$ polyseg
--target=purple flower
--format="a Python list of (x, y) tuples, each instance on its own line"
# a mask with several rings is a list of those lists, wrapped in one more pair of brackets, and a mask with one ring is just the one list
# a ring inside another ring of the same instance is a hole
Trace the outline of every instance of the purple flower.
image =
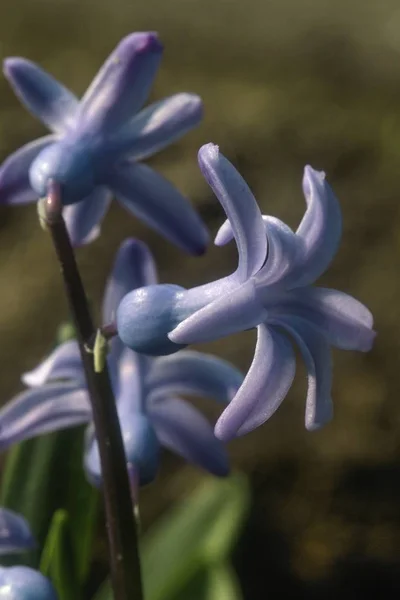
[[(241, 373), (228, 363), (209, 355), (190, 351), (181, 352), (173, 356), (152, 359), (136, 354), (130, 349), (124, 347), (118, 338), (113, 338), (108, 362), (122, 430), (128, 466), (139, 475), (142, 484), (154, 479), (158, 467), (160, 446), (164, 446), (216, 475), (222, 476), (228, 474), (229, 464), (223, 444), (215, 438), (212, 427), (202, 414), (178, 395), (191, 394), (213, 398), (225, 405), (234, 397), (243, 380)], [(97, 443), (94, 436), (89, 399), (77, 343), (72, 340), (58, 346), (51, 355), (33, 371), (24, 375), (23, 380), (29, 388), (0, 410), (0, 446), (4, 449), (16, 442), (59, 429), (89, 422), (86, 436), (85, 467), (90, 480), (96, 484), (101, 482), (101, 474)], [(122, 245), (117, 255), (114, 267), (106, 287), (103, 305), (103, 316), (105, 323), (111, 320), (121, 299), (133, 288), (156, 284), (156, 269), (150, 252), (143, 243), (128, 239)]]
[(57, 595), (50, 581), (38, 572), (30, 568), (22, 566), (15, 566), (13, 567), (0, 567), (0, 600), (57, 600)]
[(193, 254), (203, 254), (208, 242), (208, 233), (200, 219), (184, 197), (165, 179), (148, 166), (137, 162), (151, 156), (173, 142), (199, 123), (202, 116), (202, 103), (198, 96), (186, 93), (177, 94), (142, 109), (147, 99), (162, 56), (162, 46), (156, 33), (133, 33), (122, 40), (105, 63), (80, 102), (72, 93), (32, 62), (21, 58), (7, 58), (4, 64), (4, 71), (16, 94), (32, 114), (38, 117), (53, 133), (25, 145), (7, 159), (0, 169), (0, 203), (19, 204), (30, 202), (46, 195), (50, 178), (56, 180), (61, 186), (65, 220), (74, 246), (88, 243), (97, 237), (100, 230), (99, 225), (108, 208), (113, 194), (125, 208), (178, 246)]
[(306, 166), (302, 186), (308, 207), (296, 232), (276, 218), (263, 216), (247, 184), (233, 166), (220, 154), (217, 146), (208, 143), (199, 150), (199, 162), (203, 175), (221, 203), (228, 218), (217, 234), (215, 243), (220, 246), (235, 238), (239, 256), (238, 267), (234, 273), (220, 280), (188, 290), (174, 286), (154, 286), (133, 291), (123, 299), (117, 311), (117, 324), (119, 335), (124, 343), (138, 352), (157, 354), (172, 353), (183, 345), (214, 340), (247, 329), (257, 327), (257, 343), (253, 362), (242, 385), (217, 422), (215, 432), (218, 438), (225, 441), (253, 430), (271, 417), (286, 396), (295, 375), (295, 356), (291, 341), (298, 345), (308, 371), (308, 390), (304, 425), (310, 430), (317, 429), (332, 417), (331, 389), (332, 381), (331, 346), (347, 350), (370, 351), (375, 335), (372, 316), (365, 306), (345, 293), (311, 285), (327, 268), (336, 253), (341, 237), (341, 215), (339, 205), (323, 173)]
[(8, 509), (0, 508), (0, 555), (23, 552), (34, 548), (36, 544), (28, 524), (26, 520), (20, 515)]

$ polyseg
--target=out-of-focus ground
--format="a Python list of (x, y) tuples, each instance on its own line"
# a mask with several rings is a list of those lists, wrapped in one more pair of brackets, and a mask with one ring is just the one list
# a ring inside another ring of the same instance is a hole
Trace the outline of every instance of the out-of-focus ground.
[[(134, 30), (157, 29), (166, 45), (165, 58), (154, 89), (154, 99), (179, 91), (195, 91), (203, 97), (206, 109), (204, 125), (152, 161), (194, 201), (214, 233), (223, 219), (222, 210), (202, 179), (196, 164), (196, 151), (203, 142), (215, 141), (246, 177), (264, 211), (296, 226), (305, 208), (301, 190), (302, 167), (308, 163), (325, 171), (341, 202), (344, 219), (343, 243), (332, 267), (322, 280), (324, 284), (351, 293), (369, 306), (375, 316), (378, 335), (374, 350), (368, 355), (335, 352), (334, 388), (335, 414), (333, 422), (317, 434), (304, 431), (305, 371), (300, 361), (295, 385), (281, 409), (264, 427), (231, 445), (233, 464), (251, 474), (255, 495), (253, 515), (236, 560), (247, 600), (284, 597), (347, 598), (392, 596), (400, 591), (400, 235), (400, 8), (397, 1), (345, 0), (167, 0), (109, 0), (2, 0), (0, 11), (0, 56), (21, 55), (35, 60), (80, 94), (120, 37)], [(47, 238), (37, 225), (35, 206), (0, 210), (0, 330), (1, 400), (5, 400), (19, 388), (18, 373), (34, 365), (53, 343), (55, 327), (67, 314), (55, 261)], [(191, 286), (235, 269), (235, 248), (213, 249), (202, 259), (187, 258), (115, 206), (105, 223), (101, 239), (78, 254), (92, 300), (97, 303), (119, 242), (127, 236), (139, 236), (151, 246), (158, 262), (161, 281)], [(45, 131), (22, 109), (4, 81), (0, 81), (0, 158)], [(178, 461), (168, 457), (157, 484), (143, 493), (143, 517), (146, 524), (180, 494), (180, 481), (193, 473)], [(255, 339), (254, 332), (203, 346), (247, 369), (252, 357)], [(218, 413), (208, 404), (210, 416)]]

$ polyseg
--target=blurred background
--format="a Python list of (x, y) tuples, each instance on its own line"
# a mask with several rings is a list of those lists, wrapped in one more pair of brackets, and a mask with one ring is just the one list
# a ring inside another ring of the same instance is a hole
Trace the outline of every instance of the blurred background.
[[(251, 517), (234, 560), (246, 599), (287, 598), (378, 598), (400, 593), (400, 411), (399, 400), (400, 234), (400, 5), (394, 0), (379, 2), (368, 0), (135, 0), (2, 0), (0, 10), (0, 56), (21, 55), (38, 62), (78, 94), (82, 94), (107, 55), (124, 35), (135, 30), (157, 30), (165, 44), (165, 57), (151, 97), (155, 99), (180, 91), (193, 91), (203, 96), (206, 111), (203, 125), (151, 162), (189, 196), (214, 234), (224, 219), (222, 210), (202, 179), (195, 160), (199, 145), (212, 140), (234, 162), (256, 195), (263, 210), (296, 228), (305, 208), (300, 184), (305, 163), (325, 171), (340, 201), (344, 219), (343, 243), (332, 267), (320, 283), (353, 294), (374, 312), (378, 337), (370, 355), (335, 352), (334, 400), (336, 413), (331, 424), (315, 434), (304, 430), (305, 369), (299, 360), (295, 385), (278, 413), (261, 428), (230, 446), (233, 465), (249, 474), (254, 495)], [(57, 325), (68, 316), (58, 271), (47, 237), (38, 226), (35, 206), (0, 210), (0, 236), (0, 399), (4, 402), (20, 388), (19, 373), (34, 366), (53, 344)], [(211, 248), (204, 258), (188, 258), (114, 205), (98, 242), (79, 251), (79, 259), (92, 302), (98, 308), (106, 276), (119, 243), (127, 236), (138, 236), (151, 246), (159, 266), (160, 280), (191, 287), (230, 272), (236, 267), (236, 248)], [(201, 481), (201, 475), (167, 454), (158, 481), (143, 493), (142, 512), (144, 528), (180, 497), (184, 480)], [(0, 82), (0, 159), (45, 131), (20, 105), (3, 78)], [(204, 351), (212, 351), (247, 370), (253, 355), (256, 334), (252, 332), (200, 347)], [(213, 420), (218, 415), (213, 405), (199, 402)]]

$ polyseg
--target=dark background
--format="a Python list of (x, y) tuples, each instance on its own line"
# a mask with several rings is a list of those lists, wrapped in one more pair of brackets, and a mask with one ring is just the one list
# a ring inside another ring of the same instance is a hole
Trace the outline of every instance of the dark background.
[[(399, 371), (400, 137), (400, 7), (396, 1), (350, 0), (134, 0), (2, 0), (0, 8), (0, 56), (21, 55), (36, 61), (80, 95), (119, 39), (131, 31), (157, 30), (165, 44), (165, 57), (153, 91), (154, 100), (179, 91), (195, 91), (205, 99), (206, 117), (201, 127), (151, 161), (193, 200), (214, 234), (224, 217), (221, 208), (201, 178), (195, 159), (198, 146), (212, 140), (235, 163), (254, 191), (264, 212), (279, 217), (295, 228), (305, 208), (300, 186), (305, 163), (326, 171), (343, 209), (344, 231), (340, 252), (321, 283), (353, 294), (374, 312), (378, 334), (374, 350), (368, 355), (335, 352), (334, 390), (335, 416), (332, 423), (316, 434), (304, 430), (305, 370), (300, 360), (295, 385), (281, 409), (265, 426), (231, 445), (232, 463), (250, 474), (254, 492), (254, 510), (235, 559), (247, 600), (281, 597), (306, 598), (389, 598), (400, 593), (400, 447)], [(38, 227), (35, 206), (0, 210), (0, 397), (4, 402), (19, 389), (19, 373), (34, 366), (53, 344), (56, 327), (67, 315), (58, 272), (46, 235)], [(203, 259), (187, 258), (114, 205), (98, 242), (79, 251), (80, 264), (92, 300), (98, 307), (106, 275), (121, 239), (136, 235), (150, 244), (158, 263), (161, 280), (191, 287), (232, 271), (236, 265), (235, 248), (211, 249)], [(4, 80), (0, 80), (0, 159), (45, 130), (21, 107)], [(167, 456), (159, 481), (143, 493), (143, 520), (149, 523), (181, 494), (180, 478), (193, 477), (192, 469)], [(200, 347), (229, 359), (246, 370), (253, 355), (255, 336), (252, 332)], [(217, 414), (212, 405), (206, 405), (214, 419)]]

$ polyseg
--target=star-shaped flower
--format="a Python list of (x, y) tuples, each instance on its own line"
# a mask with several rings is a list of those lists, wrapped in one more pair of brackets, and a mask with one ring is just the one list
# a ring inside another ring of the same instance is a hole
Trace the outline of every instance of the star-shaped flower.
[(370, 351), (375, 335), (372, 316), (365, 306), (345, 293), (312, 285), (327, 268), (336, 252), (341, 238), (341, 214), (339, 205), (323, 174), (307, 166), (304, 173), (303, 186), (307, 209), (296, 233), (278, 219), (261, 215), (257, 202), (244, 180), (229, 161), (220, 154), (217, 146), (209, 144), (199, 150), (199, 162), (203, 175), (221, 203), (228, 218), (217, 234), (216, 245), (223, 245), (234, 237), (240, 255), (237, 270), (225, 278), (188, 290), (174, 286), (154, 286), (133, 291), (123, 299), (117, 311), (117, 326), (123, 343), (139, 352), (157, 354), (173, 353), (183, 345), (214, 340), (247, 329), (257, 327), (257, 342), (254, 359), (242, 386), (219, 418), (215, 430), (216, 436), (225, 441), (248, 432), (265, 422), (278, 408), (291, 386), (295, 372), (295, 354), (290, 340), (298, 344), (308, 371), (308, 388), (305, 419), (306, 429), (313, 430), (327, 422), (332, 416), (331, 386), (332, 382), (331, 346), (347, 350)]
[[(209, 355), (190, 351), (183, 351), (173, 356), (152, 359), (138, 355), (115, 338), (112, 342), (109, 358), (109, 367), (118, 410), (128, 465), (139, 475), (142, 483), (152, 481), (158, 468), (160, 446), (164, 446), (216, 475), (223, 476), (229, 472), (228, 458), (223, 444), (215, 438), (212, 427), (206, 418), (186, 401), (180, 398), (178, 394), (191, 394), (213, 398), (225, 405), (234, 397), (243, 380), (241, 373), (229, 363)], [(101, 482), (101, 474), (97, 443), (94, 437), (90, 404), (77, 342), (70, 340), (61, 345), (33, 371), (24, 375), (23, 380), (29, 388), (0, 410), (0, 447), (5, 448), (16, 442), (59, 429), (89, 422), (86, 439), (85, 466), (90, 479), (96, 484)], [(106, 323), (112, 318), (121, 299), (133, 288), (156, 284), (156, 269), (151, 255), (145, 244), (135, 240), (127, 240), (122, 245), (117, 255), (114, 267), (106, 287), (103, 305), (103, 317)]]
[(178, 246), (193, 254), (202, 254), (208, 242), (208, 233), (202, 222), (188, 202), (174, 186), (148, 166), (137, 161), (151, 156), (177, 139), (200, 122), (202, 115), (202, 103), (198, 96), (186, 93), (177, 94), (142, 109), (147, 99), (162, 56), (162, 46), (156, 34), (150, 32), (131, 34), (122, 40), (102, 67), (80, 102), (72, 93), (32, 62), (22, 58), (9, 58), (5, 60), (4, 71), (16, 94), (32, 114), (38, 117), (53, 133), (29, 143), (10, 156), (0, 168), (0, 203), (19, 204), (30, 202), (46, 195), (50, 178), (57, 181), (61, 187), (65, 219), (73, 244), (78, 245), (90, 242), (98, 236), (100, 223), (108, 209), (113, 193), (125, 208)]

